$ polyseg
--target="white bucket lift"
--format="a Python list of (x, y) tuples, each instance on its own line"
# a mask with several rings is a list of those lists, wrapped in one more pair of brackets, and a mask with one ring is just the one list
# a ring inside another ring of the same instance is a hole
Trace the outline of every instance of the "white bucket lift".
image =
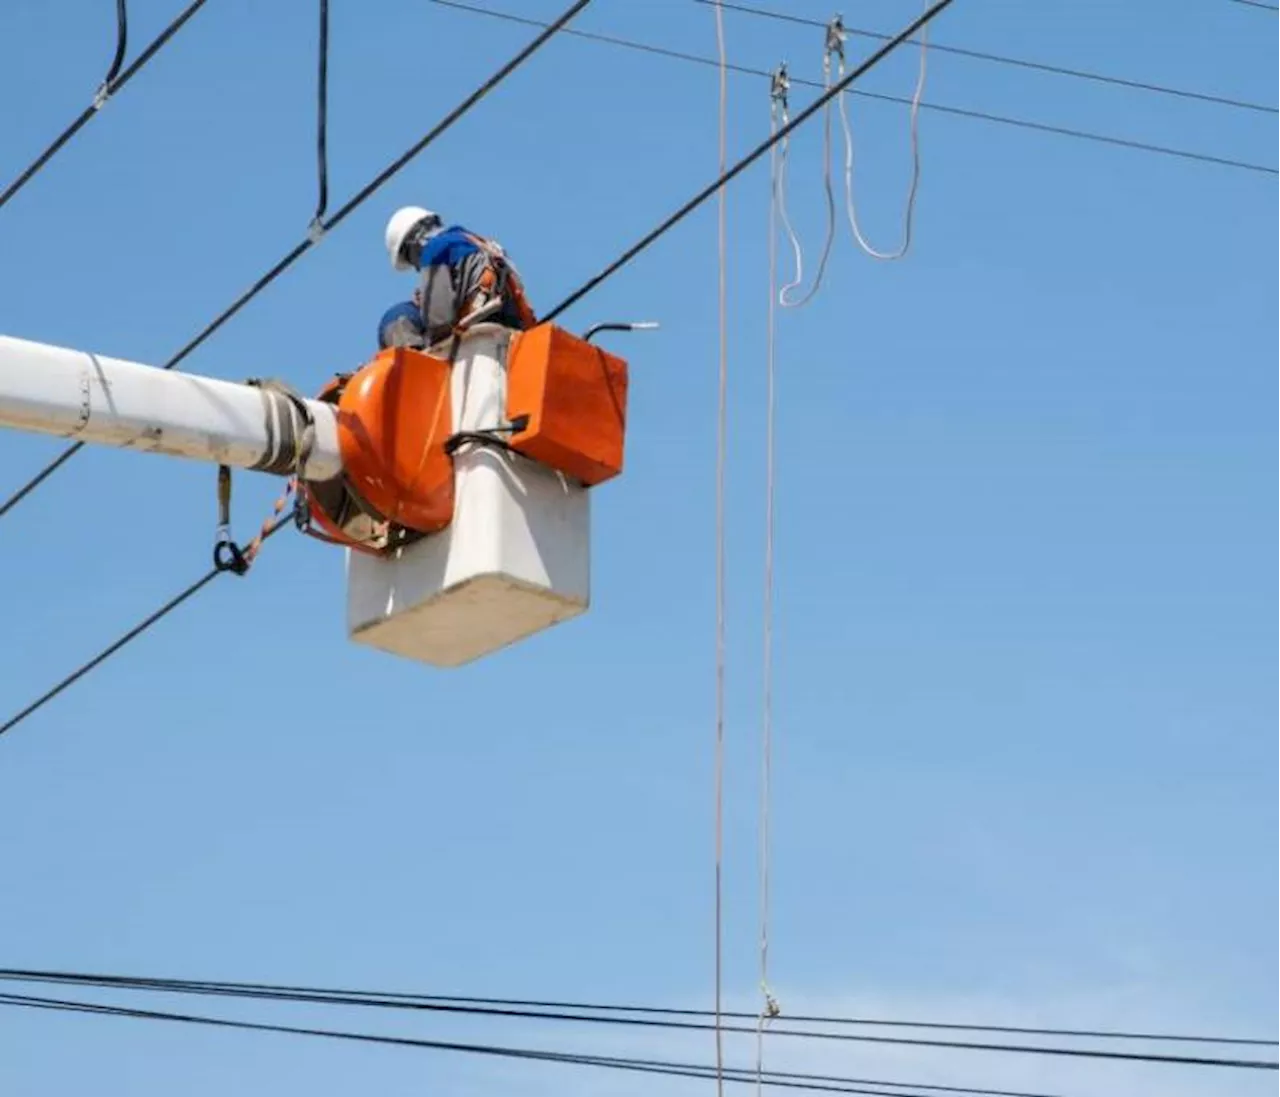
[(481, 322), (461, 333), (451, 355), (391, 347), (354, 372), (333, 378), (317, 399), (304, 399), (276, 382), (237, 384), (0, 336), (0, 426), (291, 476), (299, 480), (300, 523), (309, 533), (347, 548), (347, 631), (359, 643), (437, 666), (456, 667), (583, 612), (589, 603), (589, 490), (621, 472), (625, 426), (627, 363), (550, 323), (519, 332)]
[[(442, 530), (381, 557), (347, 551), (347, 621), (351, 640), (422, 662), (442, 666), (458, 666), (582, 613), (589, 604), (590, 566), (589, 492), (569, 476), (503, 447), (465, 442), (454, 454), (454, 511), (451, 523)], [(456, 432), (475, 433), (507, 426), (507, 356), (513, 331), (493, 325), (480, 325), (463, 336), (450, 377), (453, 421)]]

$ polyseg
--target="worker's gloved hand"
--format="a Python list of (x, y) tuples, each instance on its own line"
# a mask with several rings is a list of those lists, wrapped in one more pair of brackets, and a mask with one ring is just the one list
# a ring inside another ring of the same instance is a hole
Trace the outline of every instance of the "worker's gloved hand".
[(390, 347), (407, 347), (420, 350), (426, 346), (426, 334), (419, 306), (413, 301), (405, 301), (394, 305), (383, 314), (378, 326), (378, 345), (381, 350)]

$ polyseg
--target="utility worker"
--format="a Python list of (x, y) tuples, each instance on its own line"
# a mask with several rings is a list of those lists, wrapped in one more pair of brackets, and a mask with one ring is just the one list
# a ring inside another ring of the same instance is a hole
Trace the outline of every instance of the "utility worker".
[(395, 271), (419, 270), (423, 278), (416, 297), (428, 347), (457, 331), (460, 323), (481, 320), (525, 331), (537, 321), (525, 297), (519, 276), (500, 246), (457, 225), (445, 227), (440, 217), (427, 209), (412, 206), (399, 209), (389, 218), (384, 240)]

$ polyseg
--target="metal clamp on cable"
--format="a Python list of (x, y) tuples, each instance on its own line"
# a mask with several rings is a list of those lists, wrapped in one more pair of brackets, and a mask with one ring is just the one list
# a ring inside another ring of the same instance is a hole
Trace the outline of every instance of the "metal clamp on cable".
[(771, 75), (770, 94), (771, 99), (785, 113), (788, 108), (788, 102), (790, 87), (790, 80), (786, 63), (782, 62)]
[(213, 552), (214, 567), (220, 572), (229, 571), (243, 576), (249, 569), (250, 561), (242, 549), (235, 543), (230, 533), (231, 477), (231, 469), (224, 464), (218, 467), (217, 482), (218, 521)]
[(249, 571), (250, 561), (240, 547), (229, 537), (220, 537), (215, 544), (213, 552), (214, 567), (221, 572), (229, 571), (241, 577)]
[(774, 1019), (780, 1016), (782, 1011), (779, 1002), (767, 988), (762, 988), (765, 1001), (762, 1016), (765, 1021)]
[(626, 332), (655, 330), (659, 329), (659, 323), (655, 321), (635, 322), (603, 322), (592, 325), (583, 334), (581, 338), (586, 342), (591, 343), (597, 334), (608, 331), (613, 332)]
[(295, 478), (294, 482), (295, 498), (295, 505), (292, 513), (295, 528), (301, 532), (306, 533), (311, 530), (311, 513), (309, 496), (301, 488), (300, 478)]

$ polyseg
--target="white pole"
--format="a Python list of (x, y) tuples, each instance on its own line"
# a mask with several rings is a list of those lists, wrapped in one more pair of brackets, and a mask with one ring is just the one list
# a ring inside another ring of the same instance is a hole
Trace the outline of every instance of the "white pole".
[[(296, 443), (305, 426), (301, 412), (286, 395), (263, 388), (186, 374), (0, 335), (0, 427), (73, 438), (82, 442), (141, 450), (281, 474), (291, 474)], [(308, 399), (304, 403), (314, 424), (314, 441), (302, 472), (307, 480), (326, 480), (342, 472), (334, 407)]]

